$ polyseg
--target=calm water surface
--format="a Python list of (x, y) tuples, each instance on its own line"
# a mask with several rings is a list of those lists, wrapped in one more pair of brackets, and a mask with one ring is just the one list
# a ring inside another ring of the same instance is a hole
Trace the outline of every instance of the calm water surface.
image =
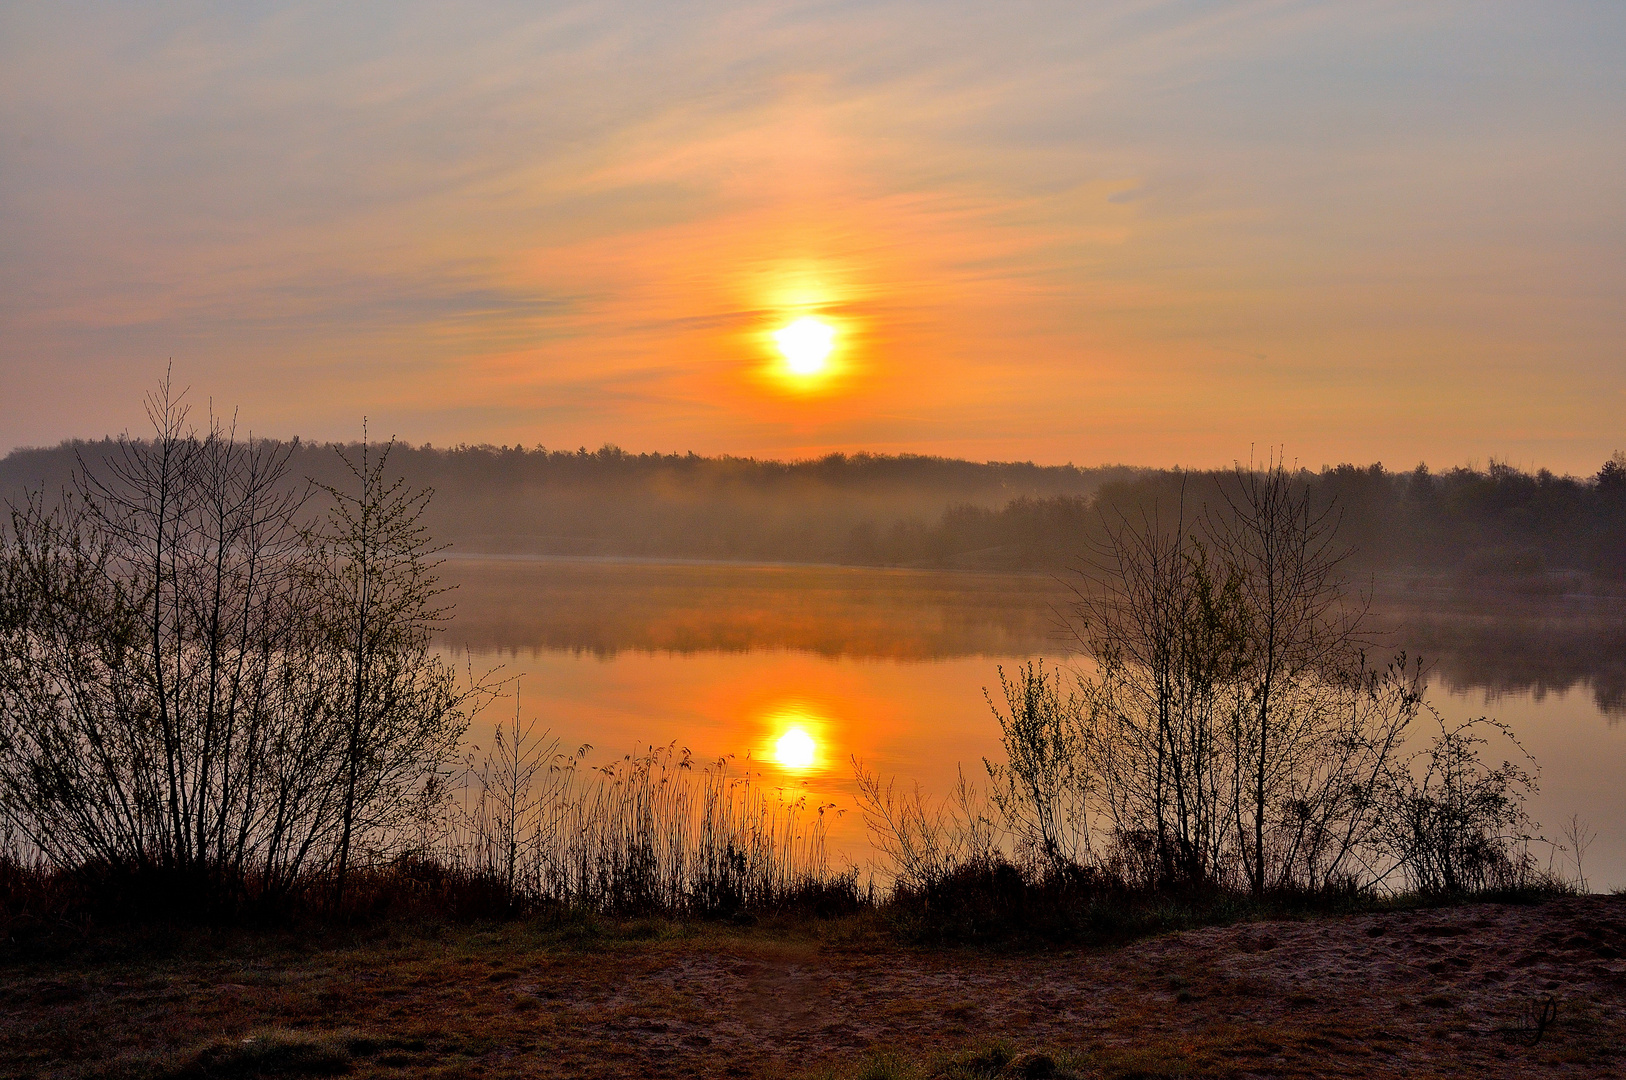
[[(705, 759), (727, 756), (788, 794), (834, 805), (830, 838), (837, 856), (864, 865), (871, 855), (853, 796), (852, 759), (937, 793), (949, 790), (959, 768), (981, 780), (983, 757), (999, 754), (999, 730), (984, 699), (984, 687), (997, 694), (998, 668), (1040, 656), (1065, 665), (1082, 663), (1066, 631), (1068, 582), (1039, 575), (993, 575), (851, 568), (461, 558), (444, 567), (457, 605), (445, 645), (484, 668), (501, 663), (503, 675), (521, 675), (523, 714), (548, 727), (566, 749), (590, 743), (598, 761), (672, 742)], [(1554, 838), (1573, 813), (1589, 820), (1599, 836), (1585, 857), (1593, 888), (1626, 886), (1626, 656), (1626, 616), (1619, 604), (1581, 597), (1468, 596), (1404, 582), (1374, 598), (1374, 624), (1386, 631), (1385, 646), (1419, 652), (1435, 664), (1429, 698), (1451, 719), (1490, 714), (1509, 723), (1541, 766), (1541, 789), (1530, 808)], [(811, 764), (780, 764), (775, 744), (795, 727), (814, 739)], [(489, 737), (491, 720), (512, 704), (498, 705), (473, 734), (476, 744)]]

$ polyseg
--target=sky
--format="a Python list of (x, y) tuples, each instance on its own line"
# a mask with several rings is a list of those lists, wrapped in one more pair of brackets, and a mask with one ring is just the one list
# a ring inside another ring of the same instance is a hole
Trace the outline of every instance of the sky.
[[(169, 367), (197, 404), (234, 409), (257, 434), (333, 439), (385, 432), (418, 444), (490, 443), (798, 457), (856, 449), (1054, 463), (1216, 466), (1278, 446), (1296, 463), (1511, 464), (1588, 475), (1626, 442), (1626, 3), (1605, 2), (972, 2), (718, 3), (74, 3), (0, 3), (0, 450), (141, 428), (141, 399)], [(789, 375), (772, 333), (805, 316), (833, 330), (833, 350), (818, 376)]]

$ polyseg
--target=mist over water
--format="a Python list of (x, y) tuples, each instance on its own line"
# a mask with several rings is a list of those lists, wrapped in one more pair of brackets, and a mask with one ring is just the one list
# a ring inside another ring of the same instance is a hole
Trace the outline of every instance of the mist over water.
[[(448, 560), (442, 572), (456, 606), (443, 645), (479, 669), (502, 664), (502, 676), (521, 676), (523, 713), (551, 731), (567, 752), (590, 743), (594, 762), (672, 742), (702, 758), (732, 757), (737, 768), (758, 773), (788, 795), (835, 807), (827, 816), (835, 856), (865, 866), (870, 850), (854, 800), (851, 758), (939, 794), (950, 789), (960, 768), (980, 782), (983, 757), (999, 754), (999, 731), (982, 691), (998, 685), (998, 670), (1037, 656), (1074, 667), (1086, 664), (1065, 622), (1079, 579), (1069, 574), (1004, 574), (814, 566), (468, 557)], [(1530, 806), (1546, 837), (1556, 840), (1573, 813), (1589, 820), (1598, 834), (1583, 867), (1595, 890), (1626, 884), (1626, 792), (1618, 784), (1626, 759), (1626, 601), (1603, 596), (1477, 594), (1426, 580), (1387, 581), (1371, 591), (1372, 655), (1385, 657), (1402, 649), (1430, 664), (1430, 701), (1450, 719), (1489, 715), (1508, 722), (1541, 767), (1540, 789)], [(812, 763), (786, 764), (776, 756), (777, 740), (794, 727), (815, 741)], [(496, 703), (470, 735), (478, 746), (513, 702)]]

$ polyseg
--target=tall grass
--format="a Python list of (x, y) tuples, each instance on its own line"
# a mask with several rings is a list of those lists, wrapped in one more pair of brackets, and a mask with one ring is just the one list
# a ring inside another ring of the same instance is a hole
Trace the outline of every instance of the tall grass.
[(61, 868), (0, 832), (0, 937), (16, 926), (65, 925), (65, 920), (116, 921), (391, 917), (502, 918), (532, 914), (721, 918), (790, 911), (817, 916), (851, 913), (870, 903), (859, 891), (856, 869), (833, 867), (826, 846), (826, 816), (834, 806), (791, 797), (728, 760), (697, 761), (689, 751), (669, 743), (596, 766), (589, 761), (590, 746), (562, 753), (557, 742), (515, 716), (484, 749), (470, 752), (461, 782), (408, 832), (374, 836), (359, 852), (342, 905), (332, 905), (331, 873), (311, 872), (270, 900), (263, 889), (241, 894), (260, 898), (230, 907), (201, 901), (217, 891), (154, 873), (133, 874), (99, 862)]
[(825, 908), (857, 904), (856, 870), (833, 871), (826, 848), (826, 814), (832, 807), (789, 797), (724, 759), (702, 762), (672, 743), (602, 765), (588, 765), (586, 746), (571, 754), (517, 717), (498, 734), (482, 762), (471, 770), (463, 798), (425, 852), (444, 866), (498, 881), (517, 907), (544, 906), (625, 915), (717, 916), (808, 903)]

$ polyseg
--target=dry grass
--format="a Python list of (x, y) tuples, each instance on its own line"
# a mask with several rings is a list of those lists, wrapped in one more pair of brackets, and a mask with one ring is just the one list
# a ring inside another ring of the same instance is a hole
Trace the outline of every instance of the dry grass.
[[(89, 1077), (707, 1076), (978, 1080), (992, 1076), (1134, 1077), (1618, 1075), (1626, 1064), (1626, 900), (1592, 896), (1532, 905), (1477, 905), (1197, 929), (1107, 950), (1004, 951), (905, 948), (872, 915), (824, 922), (765, 919), (754, 927), (642, 920), (487, 926), (388, 925), (307, 933), (204, 930), (69, 934), (8, 947), (0, 964), (0, 1076)], [(1551, 997), (1557, 1016), (1535, 1040), (1531, 1006)]]

